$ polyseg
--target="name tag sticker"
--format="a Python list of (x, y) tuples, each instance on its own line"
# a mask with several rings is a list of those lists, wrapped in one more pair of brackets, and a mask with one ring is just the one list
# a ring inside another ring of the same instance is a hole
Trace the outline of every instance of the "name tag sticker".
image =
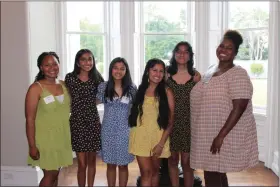
[(50, 95), (46, 97), (45, 96), (44, 100), (46, 104), (47, 104), (51, 103), (55, 101), (54, 97), (51, 95)]
[(123, 98), (122, 96), (121, 102), (127, 104), (129, 104), (129, 98), (125, 96)]

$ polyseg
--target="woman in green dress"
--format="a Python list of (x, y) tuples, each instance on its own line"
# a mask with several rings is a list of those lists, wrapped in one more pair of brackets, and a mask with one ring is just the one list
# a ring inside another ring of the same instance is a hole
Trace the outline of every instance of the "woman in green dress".
[(29, 149), (28, 164), (32, 166), (39, 166), (43, 171), (44, 175), (39, 186), (57, 186), (58, 176), (60, 168), (72, 165), (73, 161), (71, 143), (69, 120), (70, 110), (70, 99), (66, 88), (63, 81), (58, 80), (57, 78), (59, 71), (59, 58), (55, 52), (44, 52), (38, 57), (37, 64), (39, 71), (34, 82), (29, 88), (26, 95), (25, 107), (26, 125), (26, 134), (27, 136)]

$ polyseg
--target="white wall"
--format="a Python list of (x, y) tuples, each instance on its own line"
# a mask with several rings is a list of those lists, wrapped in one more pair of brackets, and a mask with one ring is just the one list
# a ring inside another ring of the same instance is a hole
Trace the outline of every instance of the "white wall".
[(29, 30), (30, 52), (30, 56), (31, 80), (33, 81), (35, 76), (38, 72), (37, 59), (40, 54), (45, 51), (53, 51), (57, 52), (59, 56), (61, 55), (57, 51), (57, 46), (59, 43), (56, 37), (57, 36), (56, 19), (56, 9), (55, 2), (27, 2), (28, 8)]
[(29, 60), (28, 37), (27, 7), (25, 2), (1, 2), (1, 165), (8, 166), (25, 166), (28, 152), (27, 151), (27, 143), (25, 133), (25, 128), (24, 105), (25, 95), (29, 85)]
[(38, 71), (36, 65), (36, 61), (39, 54), (44, 51), (56, 50), (55, 29), (55, 22), (52, 21), (54, 14), (53, 3), (35, 3), (29, 7), (27, 2), (1, 2), (1, 186), (13, 185), (17, 186), (21, 185), (36, 186), (42, 177), (41, 171), (35, 169), (27, 166), (28, 146), (25, 131), (24, 103), (26, 93), (31, 81), (34, 81), (34, 76)]

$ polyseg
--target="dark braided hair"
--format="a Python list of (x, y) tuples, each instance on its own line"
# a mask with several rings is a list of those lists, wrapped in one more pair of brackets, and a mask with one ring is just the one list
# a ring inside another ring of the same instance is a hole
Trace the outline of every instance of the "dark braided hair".
[(53, 56), (57, 59), (58, 63), (60, 63), (58, 55), (54, 52), (50, 51), (52, 52), (44, 52), (41, 54), (39, 56), (37, 60), (37, 66), (39, 69), (39, 71), (35, 78), (35, 81), (33, 82), (36, 82), (45, 78), (45, 76), (42, 71), (40, 67), (41, 67), (43, 61), (46, 56)]

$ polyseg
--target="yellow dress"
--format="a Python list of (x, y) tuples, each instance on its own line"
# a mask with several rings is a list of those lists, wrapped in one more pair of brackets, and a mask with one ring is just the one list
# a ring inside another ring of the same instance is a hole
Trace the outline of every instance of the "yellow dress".
[[(137, 121), (137, 126), (132, 128), (131, 128), (130, 132), (129, 145), (129, 153), (133, 154), (133, 155), (145, 157), (149, 157), (153, 155), (152, 150), (159, 142), (161, 138), (164, 131), (164, 130), (159, 128), (157, 121), (159, 110), (159, 104), (155, 97), (151, 97), (145, 96), (143, 105), (143, 109), (142, 122), (141, 124), (139, 115)], [(165, 144), (161, 155), (160, 158), (167, 158), (171, 155), (169, 145), (169, 137)]]

